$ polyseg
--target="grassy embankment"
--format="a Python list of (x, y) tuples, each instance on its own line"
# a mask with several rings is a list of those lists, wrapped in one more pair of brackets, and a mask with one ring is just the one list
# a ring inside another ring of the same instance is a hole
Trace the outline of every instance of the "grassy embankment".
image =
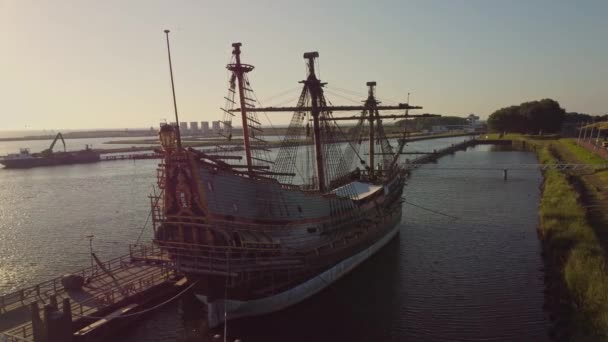
[[(556, 272), (560, 275), (566, 293), (561, 296), (568, 308), (566, 320), (560, 316), (557, 321), (566, 323), (567, 327), (561, 326), (556, 330), (561, 330), (557, 337), (587, 341), (608, 340), (608, 278), (605, 249), (608, 244), (605, 221), (608, 211), (596, 211), (596, 215), (591, 215), (592, 211), (598, 207), (602, 208), (608, 205), (608, 172), (605, 170), (597, 172), (587, 170), (582, 174), (548, 169), (544, 172), (543, 191), (539, 211), (540, 221), (539, 234), (543, 242), (549, 268), (558, 268)], [(578, 145), (570, 139), (537, 139), (517, 135), (510, 135), (503, 138), (524, 141), (535, 149), (541, 164), (551, 164), (559, 162), (583, 164), (604, 164), (608, 162)]]

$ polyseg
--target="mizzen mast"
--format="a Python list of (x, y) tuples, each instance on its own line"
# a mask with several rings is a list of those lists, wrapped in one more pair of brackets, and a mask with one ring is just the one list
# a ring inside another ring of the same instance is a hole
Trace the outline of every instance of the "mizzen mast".
[(365, 107), (367, 107), (369, 126), (369, 173), (370, 177), (373, 177), (375, 164), (374, 158), (375, 140), (375, 130), (374, 125), (375, 117), (377, 114), (377, 110), (376, 108), (379, 103), (375, 98), (375, 90), (376, 82), (372, 81), (366, 84), (369, 88), (368, 93), (368, 97), (365, 102)]

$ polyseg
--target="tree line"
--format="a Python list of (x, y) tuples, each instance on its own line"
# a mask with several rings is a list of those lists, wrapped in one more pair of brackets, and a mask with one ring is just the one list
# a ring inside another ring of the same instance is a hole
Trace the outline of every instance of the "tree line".
[(561, 131), (563, 126), (569, 124), (576, 124), (582, 122), (588, 122), (608, 119), (608, 115), (600, 116), (592, 116), (587, 114), (572, 112), (567, 112), (562, 108), (558, 102), (552, 99), (545, 99), (538, 101), (524, 102), (519, 105), (511, 106), (499, 109), (490, 115), (487, 122), (490, 130), (498, 132), (512, 132), (530, 134), (557, 133)]
[(561, 107), (557, 101), (550, 99), (544, 99), (539, 101), (524, 102), (519, 105), (511, 106), (499, 109), (490, 115), (488, 119), (488, 126), (491, 130), (501, 132), (512, 132), (532, 134), (553, 133), (560, 131), (566, 116), (566, 111)]
[(462, 117), (452, 116), (443, 116), (439, 117), (428, 117), (426, 118), (418, 117), (406, 120), (400, 120), (394, 123), (399, 127), (406, 127), (408, 131), (414, 131), (431, 130), (433, 126), (447, 126), (464, 125), (468, 125), (469, 123), (467, 119)]

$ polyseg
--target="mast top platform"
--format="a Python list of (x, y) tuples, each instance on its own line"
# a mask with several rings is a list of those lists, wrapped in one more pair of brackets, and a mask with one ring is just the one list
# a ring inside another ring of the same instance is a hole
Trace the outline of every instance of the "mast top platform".
[(245, 64), (240, 62), (240, 56), (241, 52), (240, 48), (243, 44), (239, 42), (234, 42), (236, 43), (232, 43), (233, 50), (232, 53), (237, 58), (236, 63), (229, 64), (225, 67), (229, 70), (234, 72), (245, 73), (252, 71), (254, 68), (254, 66), (249, 64)]
[(370, 81), (365, 84), (368, 86), (376, 86), (376, 81)]
[(303, 55), (304, 58), (309, 59), (313, 58), (317, 58), (319, 57), (319, 53), (316, 51), (312, 52), (305, 52)]

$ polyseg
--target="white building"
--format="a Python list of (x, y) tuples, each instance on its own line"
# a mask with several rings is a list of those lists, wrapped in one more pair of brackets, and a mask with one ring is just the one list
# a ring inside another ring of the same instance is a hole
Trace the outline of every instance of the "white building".
[(467, 117), (467, 121), (468, 120), (471, 126), (477, 126), (480, 124), (480, 120), (479, 122), (480, 117), (475, 115), (475, 114), (470, 113)]

